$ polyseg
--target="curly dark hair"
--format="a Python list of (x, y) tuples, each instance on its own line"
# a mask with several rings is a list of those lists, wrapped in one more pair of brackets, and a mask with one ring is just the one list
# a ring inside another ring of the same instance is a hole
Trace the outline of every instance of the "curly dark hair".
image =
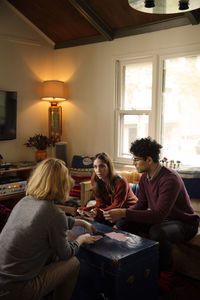
[(162, 147), (161, 145), (156, 142), (156, 140), (152, 140), (151, 137), (146, 137), (148, 138), (144, 138), (138, 139), (131, 143), (130, 151), (131, 153), (132, 154), (136, 156), (141, 157), (145, 160), (149, 156), (152, 158), (155, 163), (159, 162), (160, 150)]

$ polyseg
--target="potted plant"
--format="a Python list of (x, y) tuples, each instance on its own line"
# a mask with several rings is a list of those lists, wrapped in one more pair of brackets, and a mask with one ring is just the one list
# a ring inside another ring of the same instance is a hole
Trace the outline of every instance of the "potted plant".
[(47, 153), (46, 149), (52, 145), (54, 145), (53, 141), (46, 136), (41, 134), (36, 134), (32, 137), (30, 137), (24, 145), (28, 147), (32, 147), (37, 149), (36, 154), (35, 152), (36, 161), (40, 161), (46, 158), (47, 157)]

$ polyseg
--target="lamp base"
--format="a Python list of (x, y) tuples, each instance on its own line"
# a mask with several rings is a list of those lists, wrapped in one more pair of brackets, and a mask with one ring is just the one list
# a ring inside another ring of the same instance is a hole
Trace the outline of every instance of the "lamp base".
[(57, 103), (52, 102), (50, 107), (49, 108), (49, 138), (51, 138), (54, 142), (58, 142), (61, 141), (62, 131), (62, 107), (57, 105)]

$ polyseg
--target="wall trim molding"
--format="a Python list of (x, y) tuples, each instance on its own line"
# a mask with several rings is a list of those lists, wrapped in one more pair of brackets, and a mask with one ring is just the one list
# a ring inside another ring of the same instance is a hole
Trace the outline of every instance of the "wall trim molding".
[(19, 16), (21, 20), (22, 20), (33, 29), (45, 40), (53, 47), (55, 47), (55, 43), (48, 37), (37, 27), (30, 21), (21, 13), (13, 6), (8, 2), (9, 1), (4, 0), (3, 1), (7, 6), (8, 7), (17, 15)]
[(6, 41), (14, 43), (23, 44), (33, 46), (42, 46), (44, 45), (39, 42), (34, 40), (31, 40), (22, 38), (9, 35), (1, 35), (0, 33), (0, 41)]

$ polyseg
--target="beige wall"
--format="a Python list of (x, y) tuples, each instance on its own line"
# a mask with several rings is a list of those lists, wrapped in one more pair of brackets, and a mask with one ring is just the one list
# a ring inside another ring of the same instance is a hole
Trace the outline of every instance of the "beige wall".
[(30, 160), (34, 159), (34, 151), (25, 147), (24, 143), (28, 137), (36, 133), (47, 133), (47, 113), (48, 103), (40, 101), (38, 93), (38, 83), (45, 79), (50, 79), (52, 75), (53, 69), (52, 65), (53, 61), (53, 46), (30, 26), (26, 24), (24, 20), (12, 9), (7, 5), (5, 1), (1, 1), (0, 4), (0, 90), (6, 90), (17, 91), (18, 95), (17, 104), (17, 139), (10, 141), (0, 141), (0, 153), (6, 162), (24, 160)]
[(35, 133), (42, 133), (47, 134), (47, 112), (49, 104), (39, 100), (38, 85), (42, 80), (54, 79), (66, 81), (69, 87), (69, 101), (61, 103), (63, 110), (63, 141), (68, 141), (68, 159), (70, 163), (73, 154), (92, 155), (101, 151), (105, 151), (114, 156), (114, 116), (115, 94), (115, 60), (121, 58), (131, 58), (136, 56), (158, 54), (163, 55), (183, 51), (200, 51), (200, 25), (183, 27), (118, 39), (113, 41), (57, 50), (53, 50), (52, 44), (26, 22), (3, 0), (0, 5), (0, 89), (18, 91), (18, 106), (17, 139), (13, 141), (0, 141), (0, 152), (6, 161), (29, 160), (34, 160), (34, 151), (27, 148), (23, 145), (27, 138)]
[(63, 117), (64, 121), (64, 137), (68, 142), (69, 158), (74, 154), (82, 154), (91, 155), (103, 151), (109, 153), (114, 159), (114, 119), (115, 93), (115, 63), (116, 59), (137, 57), (149, 55), (162, 55), (178, 53), (186, 51), (198, 51), (200, 54), (200, 25), (195, 26), (188, 26), (146, 34), (118, 39), (111, 42), (106, 42), (72, 48), (56, 50), (54, 58), (55, 60), (55, 71), (58, 76), (63, 73), (67, 74), (68, 82), (70, 90), (70, 101), (66, 104)]

